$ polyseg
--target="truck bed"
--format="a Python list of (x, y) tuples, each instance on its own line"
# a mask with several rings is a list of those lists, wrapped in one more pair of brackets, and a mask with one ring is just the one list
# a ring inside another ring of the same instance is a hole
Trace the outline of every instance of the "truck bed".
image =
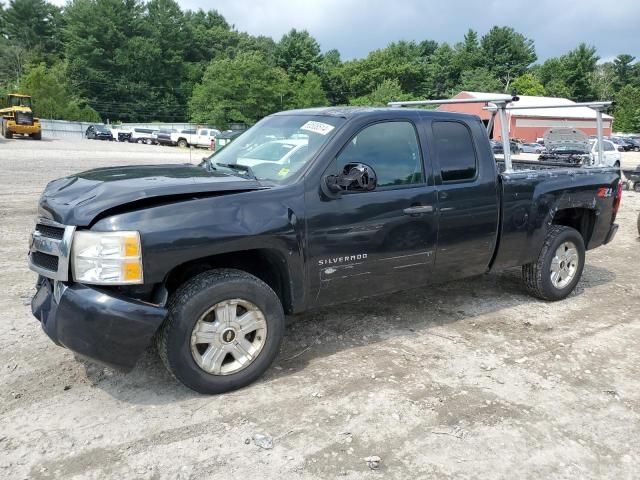
[(564, 163), (513, 160), (513, 172), (504, 173), (504, 161), (497, 161), (498, 179), (501, 204), (499, 244), (492, 268), (504, 268), (526, 264), (533, 260), (544, 240), (546, 230), (543, 226), (552, 222), (556, 211), (563, 209), (576, 213), (585, 210), (593, 213), (588, 226), (589, 232), (585, 239), (587, 249), (595, 248), (604, 242), (611, 224), (613, 203), (619, 178), (619, 171), (614, 167), (591, 167), (587, 168)]

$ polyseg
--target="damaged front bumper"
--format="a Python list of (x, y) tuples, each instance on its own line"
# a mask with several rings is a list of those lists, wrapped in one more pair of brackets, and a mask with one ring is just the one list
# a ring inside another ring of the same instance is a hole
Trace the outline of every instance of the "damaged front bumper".
[(138, 359), (150, 343), (153, 336), (162, 323), (167, 314), (167, 309), (137, 300), (115, 295), (111, 292), (95, 289), (81, 284), (58, 282), (40, 276), (37, 286), (37, 292), (31, 302), (32, 311), (49, 337), (58, 345), (66, 347), (82, 356), (121, 370), (128, 371), (134, 367)]

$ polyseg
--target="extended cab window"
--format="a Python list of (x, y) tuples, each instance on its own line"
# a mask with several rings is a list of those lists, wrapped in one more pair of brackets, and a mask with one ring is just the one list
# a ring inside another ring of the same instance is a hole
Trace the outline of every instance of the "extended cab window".
[(411, 123), (402, 121), (378, 123), (367, 127), (361, 131), (350, 141), (337, 158), (337, 167), (341, 171), (347, 163), (363, 163), (372, 167), (376, 174), (378, 187), (384, 187), (424, 183), (424, 179), (421, 153), (415, 129)]
[(453, 181), (463, 181), (475, 178), (477, 166), (476, 156), (471, 133), (467, 127), (462, 123), (450, 121), (435, 121), (432, 127), (435, 140), (435, 147), (441, 170), (441, 177), (444, 182)]

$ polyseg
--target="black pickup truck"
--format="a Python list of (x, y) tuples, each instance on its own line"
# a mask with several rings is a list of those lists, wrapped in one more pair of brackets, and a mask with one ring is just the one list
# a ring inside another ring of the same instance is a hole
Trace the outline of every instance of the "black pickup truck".
[(39, 275), (31, 309), (53, 341), (84, 356), (127, 371), (153, 340), (166, 367), (186, 386), (203, 393), (218, 393), (241, 387), (257, 379), (274, 360), (284, 333), (285, 314), (391, 292), (522, 265), (524, 286), (533, 296), (550, 301), (566, 298), (581, 278), (586, 251), (610, 242), (618, 229), (615, 220), (621, 197), (620, 174), (616, 168), (579, 168), (517, 161), (508, 173), (495, 159), (483, 124), (476, 116), (412, 109), (326, 108), (283, 112), (265, 118), (217, 154), (196, 165), (133, 166), (93, 170), (49, 182), (39, 202), (39, 218), (30, 242), (29, 265)]

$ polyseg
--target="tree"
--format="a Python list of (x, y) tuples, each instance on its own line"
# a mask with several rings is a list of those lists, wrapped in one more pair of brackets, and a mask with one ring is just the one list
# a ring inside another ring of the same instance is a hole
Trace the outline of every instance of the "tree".
[(299, 31), (293, 29), (282, 37), (276, 48), (275, 56), (276, 66), (283, 68), (292, 79), (300, 75), (304, 75), (309, 72), (318, 72), (321, 59), (319, 43), (305, 30)]
[(49, 68), (43, 63), (30, 69), (21, 80), (20, 85), (21, 92), (29, 94), (33, 97), (34, 109), (38, 115), (44, 118), (96, 122), (101, 122), (100, 115), (72, 93), (72, 89), (67, 80), (66, 66), (60, 62)]
[(60, 9), (44, 0), (10, 0), (7, 9), (2, 13), (3, 21), (3, 33), (10, 42), (27, 50), (39, 48), (46, 54), (59, 53), (61, 48), (60, 28), (62, 19)]
[(211, 123), (224, 128), (231, 122), (244, 122), (251, 125), (265, 116), (281, 109), (290, 92), (290, 85), (286, 74), (282, 69), (269, 65), (265, 58), (256, 52), (239, 53), (237, 57), (213, 61), (207, 68), (201, 83), (195, 86), (189, 106), (192, 121), (200, 123)]
[(364, 106), (386, 106), (391, 101), (400, 101), (409, 100), (412, 96), (403, 93), (400, 83), (395, 79), (386, 79), (377, 86), (370, 94), (352, 99), (350, 102), (351, 105)]
[(527, 38), (510, 27), (502, 27), (494, 26), (487, 34), (483, 36), (480, 43), (483, 56), (485, 60), (485, 67), (497, 77), (501, 81), (505, 91), (508, 91), (512, 80), (526, 72), (527, 68), (537, 59), (533, 40)]
[(635, 59), (634, 56), (627, 54), (620, 54), (613, 60), (613, 71), (615, 76), (614, 85), (615, 89), (619, 90), (626, 85), (630, 83), (633, 73), (633, 68), (632, 64)]
[(541, 82), (531, 73), (526, 73), (514, 79), (511, 86), (518, 94), (524, 95), (539, 96), (543, 96), (546, 94), (545, 89)]
[(368, 95), (386, 79), (396, 79), (401, 86), (403, 91), (417, 96), (423, 91), (423, 83), (427, 74), (426, 63), (421, 55), (421, 47), (414, 42), (401, 41), (391, 43), (385, 48), (370, 52), (366, 58), (347, 62), (342, 65), (341, 73), (346, 83), (351, 98)]
[(427, 97), (432, 98), (442, 98), (454, 90), (459, 81), (459, 73), (456, 68), (454, 60), (454, 50), (446, 42), (439, 45), (432, 56), (430, 62), (425, 66), (426, 73), (425, 78), (422, 84), (422, 89)]
[(454, 95), (460, 91), (468, 91), (487, 92), (489, 93), (502, 91), (503, 87), (499, 79), (494, 76), (490, 71), (483, 67), (479, 67), (471, 70), (466, 70), (461, 74), (459, 83), (450, 93), (450, 95)]
[(293, 86), (293, 98), (286, 104), (291, 108), (306, 108), (324, 106), (328, 103), (326, 94), (323, 88), (321, 78), (316, 74), (312, 72), (307, 72), (306, 75), (299, 77)]
[(617, 101), (614, 114), (614, 124), (616, 131), (625, 132), (636, 132), (640, 131), (640, 87), (636, 87), (629, 85), (625, 85), (618, 93), (616, 97)]
[(0, 35), (0, 85), (6, 85), (15, 88), (18, 84), (22, 76), (27, 59), (27, 50), (19, 45), (14, 45)]
[(342, 65), (339, 50), (333, 49), (326, 52), (322, 57), (320, 65), (320, 76), (322, 81), (322, 85), (328, 100), (331, 105), (336, 105), (345, 104), (349, 101), (346, 92), (348, 89), (346, 82), (342, 74)]
[(596, 97), (599, 100), (610, 100), (615, 97), (616, 92), (615, 83), (615, 78), (614, 65), (610, 61), (602, 64), (598, 64), (594, 73), (592, 81)]
[(596, 95), (592, 80), (599, 57), (597, 56), (595, 47), (589, 46), (582, 42), (577, 48), (569, 52), (560, 59), (564, 65), (564, 82), (568, 86), (571, 93), (571, 98), (576, 101), (590, 101), (595, 99)]
[(456, 44), (454, 49), (455, 51), (453, 60), (457, 71), (462, 72), (466, 70), (471, 70), (483, 66), (484, 60), (482, 51), (478, 39), (478, 33), (471, 29), (470, 28), (466, 34), (465, 34), (463, 42)]

